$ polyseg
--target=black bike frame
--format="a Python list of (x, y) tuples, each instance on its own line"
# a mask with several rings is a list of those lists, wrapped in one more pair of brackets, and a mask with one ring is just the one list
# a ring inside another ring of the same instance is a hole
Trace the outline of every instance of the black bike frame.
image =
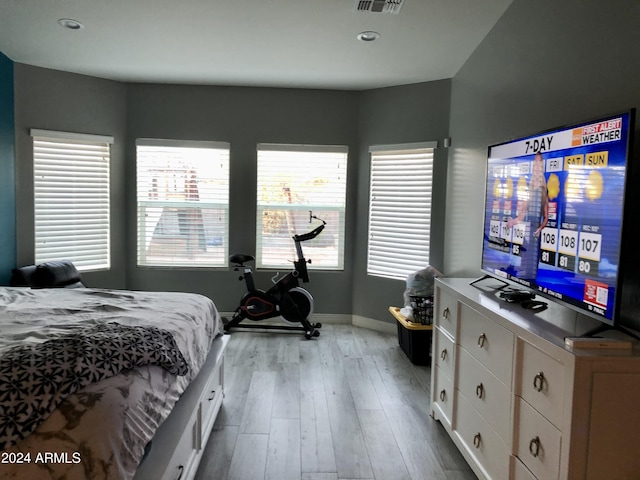
[[(310, 211), (310, 221), (315, 218), (323, 223), (306, 234), (292, 236), (294, 242), (298, 259), (294, 263), (294, 270), (288, 273), (281, 278), (267, 291), (256, 289), (251, 267), (247, 267), (242, 263), (236, 268), (243, 268), (245, 282), (247, 289), (241, 300), (240, 304), (231, 320), (225, 323), (225, 331), (235, 327), (246, 318), (257, 321), (280, 316), (282, 312), (282, 302), (292, 301), (288, 292), (299, 286), (299, 281), (306, 283), (310, 281), (307, 266), (307, 261), (304, 256), (301, 243), (315, 238), (325, 229), (326, 221), (316, 218)], [(306, 318), (300, 320), (302, 327), (264, 325), (243, 325), (242, 328), (263, 328), (270, 329), (303, 330), (308, 338), (319, 334), (314, 328), (320, 328), (321, 324), (311, 324)], [(256, 302), (265, 309), (251, 313), (257, 309)], [(306, 290), (305, 294), (310, 295)]]

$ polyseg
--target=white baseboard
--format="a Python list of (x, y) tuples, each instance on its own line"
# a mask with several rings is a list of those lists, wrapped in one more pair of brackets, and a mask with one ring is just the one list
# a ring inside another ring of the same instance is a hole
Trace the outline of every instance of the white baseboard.
[[(352, 325), (368, 329), (385, 333), (393, 334), (397, 334), (397, 327), (395, 323), (386, 322), (357, 315), (345, 314), (332, 314), (312, 313), (311, 318), (313, 323), (344, 325)], [(220, 316), (230, 318), (233, 316), (233, 312), (219, 312)], [(282, 322), (277, 317), (272, 320), (266, 321), (265, 324), (276, 324)]]
[[(317, 322), (329, 324), (341, 324), (352, 325), (352, 315), (348, 314), (328, 314), (312, 313), (310, 318), (313, 323), (317, 323)], [(284, 322), (281, 317), (275, 317), (271, 319), (264, 320), (265, 324), (276, 324)], [(234, 312), (219, 312), (220, 316), (230, 319), (234, 316)]]
[(356, 315), (352, 315), (352, 325), (357, 326), (364, 328), (385, 333), (393, 334), (397, 334), (397, 327), (395, 323), (386, 322)]
[(311, 318), (311, 322), (315, 323), (319, 322), (323, 324), (337, 324), (352, 325), (352, 315), (348, 314), (330, 314), (312, 313)]

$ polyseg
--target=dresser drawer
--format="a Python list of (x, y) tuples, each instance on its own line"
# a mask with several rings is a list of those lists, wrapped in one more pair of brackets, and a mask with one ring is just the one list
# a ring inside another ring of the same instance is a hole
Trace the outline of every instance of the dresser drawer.
[(453, 407), (453, 398), (454, 390), (452, 380), (440, 368), (436, 366), (433, 379), (433, 399), (434, 405), (433, 407), (438, 409), (439, 413), (442, 417), (441, 421), (446, 424), (446, 425), (449, 430), (451, 426)]
[(485, 368), (462, 347), (458, 352), (458, 373), (457, 388), (474, 408), (480, 413), (507, 445), (511, 445), (512, 432), (510, 427), (511, 421), (511, 392), (502, 382)]
[(463, 347), (473, 356), (488, 369), (510, 389), (512, 385), (512, 376), (514, 352), (514, 334), (466, 305), (460, 304), (460, 313), (459, 338), (457, 343)]
[[(174, 480), (177, 478), (189, 478), (188, 475), (195, 475), (194, 466), (194, 460), (197, 455), (198, 450), (199, 426), (199, 409), (194, 414), (182, 436), (176, 446), (175, 450), (172, 455), (160, 480)], [(152, 442), (151, 448), (155, 447)]]
[(489, 478), (496, 480), (503, 480), (509, 478), (509, 462), (510, 454), (509, 449), (496, 433), (461, 394), (457, 396), (455, 433), (464, 444), (468, 452), (487, 474)]
[(202, 416), (201, 419), (201, 435), (199, 448), (203, 448), (206, 444), (209, 435), (212, 429), (218, 411), (222, 402), (223, 392), (223, 380), (224, 358), (222, 358), (218, 364), (214, 367), (214, 371), (208, 380), (207, 388), (203, 393), (201, 397)]
[(531, 473), (517, 457), (513, 456), (511, 458), (512, 464), (513, 480), (537, 480), (535, 476)]
[(515, 417), (516, 425), (514, 430), (517, 434), (516, 443), (514, 450), (517, 456), (532, 473), (539, 479), (557, 479), (559, 474), (561, 435), (560, 431), (525, 401), (521, 398), (516, 396), (515, 405)]
[(457, 326), (458, 316), (457, 301), (455, 297), (442, 288), (436, 287), (435, 304), (434, 314), (436, 323), (453, 338), (455, 339), (457, 334)]
[(438, 328), (434, 328), (434, 338), (433, 359), (436, 365), (451, 379), (453, 378), (454, 366), (455, 344), (451, 337)]
[(518, 339), (518, 361), (515, 393), (523, 398), (557, 427), (561, 428), (565, 394), (566, 383), (565, 376), (565, 367), (561, 362), (553, 358), (524, 340)]

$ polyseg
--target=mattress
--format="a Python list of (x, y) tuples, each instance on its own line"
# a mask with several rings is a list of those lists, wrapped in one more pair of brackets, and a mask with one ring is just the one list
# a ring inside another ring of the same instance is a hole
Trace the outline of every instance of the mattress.
[(131, 479), (144, 455), (145, 449), (158, 427), (169, 414), (182, 393), (201, 369), (213, 340), (222, 331), (220, 318), (213, 301), (201, 295), (177, 292), (143, 292), (99, 289), (36, 289), (1, 287), (0, 292), (0, 357), (19, 345), (37, 345), (89, 326), (114, 323), (125, 326), (153, 327), (170, 332), (188, 367), (185, 375), (173, 374), (158, 365), (148, 365), (134, 368), (89, 385), (69, 395), (31, 434), (0, 452), (0, 479), (64, 479), (68, 480)]

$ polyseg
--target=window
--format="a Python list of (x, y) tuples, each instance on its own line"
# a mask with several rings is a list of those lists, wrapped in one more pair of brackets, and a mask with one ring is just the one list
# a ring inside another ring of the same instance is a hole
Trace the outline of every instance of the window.
[(367, 274), (389, 278), (404, 279), (412, 272), (425, 268), (429, 262), (431, 204), (433, 164), (433, 152), (437, 142), (430, 143), (371, 147), (370, 203), (369, 210), (369, 226)]
[(110, 193), (109, 182), (110, 160), (110, 146), (114, 138), (100, 136), (38, 130), (33, 129), (30, 133), (33, 138), (34, 152), (34, 209), (35, 263), (66, 259), (71, 260), (80, 271), (108, 269), (110, 265)]
[(228, 262), (229, 155), (229, 144), (218, 142), (206, 142), (138, 139), (136, 143), (137, 151), (137, 231), (138, 266), (191, 267), (226, 267)]
[(261, 268), (291, 268), (291, 261), (297, 258), (292, 235), (304, 233), (317, 226), (318, 222), (310, 223), (310, 212), (327, 222), (326, 228), (318, 237), (302, 244), (306, 258), (314, 261), (308, 268), (321, 269), (343, 269), (347, 162), (347, 146), (319, 146), (259, 144), (258, 149), (257, 192), (257, 244), (256, 267)]

